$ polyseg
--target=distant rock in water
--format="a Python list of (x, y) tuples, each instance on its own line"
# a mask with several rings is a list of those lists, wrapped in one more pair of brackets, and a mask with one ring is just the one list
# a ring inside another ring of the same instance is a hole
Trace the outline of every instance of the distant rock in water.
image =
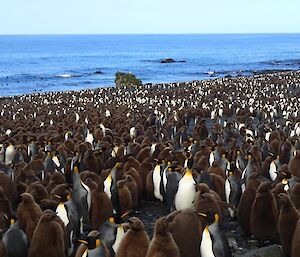
[(182, 61), (177, 61), (171, 58), (168, 58), (161, 60), (160, 63), (176, 63), (176, 62), (180, 63), (184, 63), (187, 61), (181, 60)]
[(103, 74), (103, 72), (99, 70), (98, 70), (93, 73), (95, 74)]

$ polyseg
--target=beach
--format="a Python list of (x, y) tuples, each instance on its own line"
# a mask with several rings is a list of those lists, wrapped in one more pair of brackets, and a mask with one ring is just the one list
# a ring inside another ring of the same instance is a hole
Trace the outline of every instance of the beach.
[[(158, 217), (171, 214), (164, 201), (155, 198), (148, 189), (149, 175), (161, 160), (176, 166), (176, 172), (183, 177), (187, 168), (192, 169), (195, 186), (205, 181), (202, 176), (205, 171), (211, 178), (210, 189), (216, 192), (221, 201), (226, 201), (225, 182), (233, 168), (236, 169), (237, 151), (242, 152), (245, 165), (244, 169), (239, 168), (237, 176), (242, 186), (243, 173), (249, 163), (248, 154), (256, 161), (250, 173), (257, 173), (257, 187), (263, 183), (270, 183), (272, 195), (287, 193), (292, 197), (292, 187), (300, 183), (300, 171), (298, 166), (293, 164), (300, 154), (300, 70), (285, 72), (184, 82), (146, 84), (142, 86), (122, 89), (111, 87), (87, 89), (76, 91), (37, 93), (15, 96), (4, 96), (0, 98), (1, 150), (1, 176), (8, 177), (15, 192), (11, 194), (4, 183), (0, 182), (11, 204), (11, 210), (5, 214), (14, 218), (17, 209), (22, 200), (21, 193), (32, 192), (33, 197), (42, 210), (52, 208), (53, 212), (61, 201), (53, 198), (52, 190), (61, 184), (66, 184), (70, 196), (74, 187), (73, 169), (76, 165), (83, 181), (93, 193), (99, 184), (104, 183), (114, 167), (121, 170), (119, 180), (124, 180), (128, 174), (136, 180), (135, 186), (138, 193), (137, 205), (122, 209), (122, 214), (134, 209), (132, 216), (137, 216), (142, 220), (150, 237), (153, 235), (153, 226)], [(279, 236), (261, 241), (252, 235), (245, 235), (236, 213), (232, 218), (225, 207), (220, 212), (222, 216), (221, 228), (227, 239), (233, 256), (281, 256), (281, 242)], [(279, 159), (275, 179), (270, 178), (269, 165), (275, 158)], [(273, 191), (284, 181), (290, 181), (288, 190)], [(51, 183), (51, 177), (58, 173), (62, 174), (62, 180)], [(33, 190), (33, 183), (43, 189), (44, 197)], [(9, 157), (7, 148), (13, 146), (13, 157), (7, 161)], [(90, 219), (85, 225), (88, 233), (92, 228)], [(0, 228), (4, 233), (8, 228), (7, 224)], [(281, 205), (277, 205), (277, 215), (278, 219)], [(266, 160), (272, 159), (266, 169)], [(57, 193), (61, 199), (64, 194)]]

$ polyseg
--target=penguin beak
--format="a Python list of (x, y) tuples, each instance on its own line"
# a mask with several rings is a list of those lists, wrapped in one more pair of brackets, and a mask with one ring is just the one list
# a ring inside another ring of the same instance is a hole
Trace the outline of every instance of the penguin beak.
[(197, 213), (200, 217), (201, 216), (205, 218), (207, 218), (208, 215), (204, 213), (199, 212)]
[(88, 244), (88, 242), (84, 240), (78, 240), (79, 243), (82, 243), (86, 245)]

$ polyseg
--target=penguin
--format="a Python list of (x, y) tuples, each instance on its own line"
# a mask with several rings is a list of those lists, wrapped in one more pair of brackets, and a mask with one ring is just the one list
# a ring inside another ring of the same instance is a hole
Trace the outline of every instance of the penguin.
[(292, 241), (295, 229), (300, 216), (299, 212), (295, 207), (293, 203), (288, 195), (284, 193), (280, 193), (279, 195), (280, 211), (278, 222), (278, 230), (282, 247), (283, 253), (284, 251), (285, 256), (291, 256), (292, 246)]
[(168, 217), (173, 215), (173, 219), (170, 223), (168, 230), (171, 232), (176, 244), (179, 248), (180, 256), (191, 257), (196, 257), (200, 256), (200, 251), (199, 246), (201, 241), (202, 231), (202, 225), (201, 221), (198, 216), (197, 212), (192, 209), (188, 209), (183, 211), (176, 211), (169, 214)]
[(153, 172), (152, 176), (154, 189), (154, 194), (155, 198), (161, 201), (163, 201), (163, 196), (164, 194), (162, 184), (163, 183), (162, 180), (163, 171), (165, 164), (164, 160), (161, 164), (157, 164), (154, 169)]
[(247, 166), (245, 168), (242, 173), (241, 180), (241, 184), (242, 190), (244, 193), (248, 178), (252, 173), (257, 171), (256, 161), (253, 157), (251, 153), (249, 153), (247, 158), (248, 160)]
[(138, 257), (142, 257), (146, 256), (150, 241), (149, 237), (145, 231), (145, 227), (141, 220), (136, 217), (133, 217), (128, 220), (129, 224), (129, 229), (126, 233), (121, 242), (115, 257), (131, 257), (133, 256)]
[(91, 205), (91, 192), (88, 186), (84, 184), (81, 180), (78, 168), (79, 167), (75, 166), (73, 172), (73, 184), (72, 199), (77, 207), (79, 214), (82, 219), (83, 225), (85, 225), (89, 224), (89, 213)]
[(189, 208), (193, 206), (193, 201), (195, 200), (196, 190), (195, 183), (196, 185), (196, 183), (193, 177), (192, 171), (188, 168), (187, 168), (185, 173), (179, 182), (178, 187), (177, 193), (176, 193), (174, 201), (175, 207), (178, 210), (183, 210)]
[(43, 213), (37, 225), (32, 238), (28, 257), (41, 257), (39, 256), (48, 257), (65, 257), (65, 232), (63, 228), (59, 222), (57, 222), (57, 218), (56, 214), (52, 211), (48, 210), (49, 211)]
[(108, 196), (104, 191), (104, 185), (102, 181), (100, 181), (98, 185), (97, 189), (92, 192), (91, 207), (90, 213), (92, 230), (93, 229), (97, 229), (96, 230), (100, 229), (101, 226), (108, 218), (113, 216), (113, 207), (111, 202)]
[(252, 208), (250, 222), (250, 229), (255, 238), (261, 241), (268, 240), (274, 240), (278, 238), (278, 231), (277, 227), (278, 221), (278, 217), (279, 215), (275, 198), (271, 191), (271, 182), (264, 182), (259, 186)]
[(245, 160), (243, 156), (242, 155), (240, 150), (237, 150), (236, 154), (237, 154), (235, 162), (235, 166), (240, 170), (244, 171), (246, 167)]
[(42, 211), (40, 207), (35, 201), (32, 195), (28, 193), (24, 193), (20, 196), (22, 196), (22, 202), (18, 205), (17, 212), (17, 220), (18, 218), (20, 228), (25, 232), (29, 240), (31, 241), (34, 231), (40, 218), (42, 214)]
[(295, 177), (300, 178), (300, 150), (298, 150), (297, 152), (296, 150), (296, 154), (293, 158), (290, 163), (290, 166), (289, 167), (291, 172)]
[(119, 224), (114, 223), (114, 219), (115, 218), (111, 217), (100, 227), (99, 231), (101, 235), (101, 238), (105, 243), (110, 252), (111, 256), (115, 256), (115, 255), (119, 248), (121, 242), (125, 234), (127, 228), (127, 224), (123, 223)]
[(172, 211), (174, 207), (174, 202), (175, 196), (178, 190), (179, 182), (182, 178), (182, 176), (180, 172), (176, 172), (180, 170), (180, 169), (181, 168), (176, 165), (170, 165), (165, 169), (163, 179), (165, 179), (165, 194), (164, 203), (167, 210)]
[(63, 202), (59, 203), (55, 211), (56, 215), (60, 218), (63, 223), (65, 227), (66, 232), (66, 236), (67, 238), (65, 247), (67, 250), (69, 255), (70, 255), (74, 254), (75, 250), (75, 246), (73, 242), (77, 240), (79, 238), (80, 234), (80, 216), (77, 210), (77, 209), (76, 205), (69, 195), (68, 198), (70, 198), (67, 202)]
[(104, 191), (108, 196), (110, 199), (112, 203), (113, 208), (113, 212), (116, 216), (117, 220), (118, 223), (120, 221), (121, 213), (121, 205), (119, 197), (117, 182), (117, 174), (118, 170), (117, 168), (118, 164), (116, 164), (116, 166), (112, 168), (111, 172), (109, 174), (105, 180), (104, 183)]
[(99, 171), (97, 159), (92, 149), (89, 149), (84, 153), (82, 161), (84, 166), (86, 170), (89, 170), (96, 173), (97, 174), (99, 174)]
[(209, 225), (207, 224), (204, 229), (202, 235), (202, 239), (200, 245), (200, 252), (202, 257), (231, 257), (232, 255), (230, 247), (223, 231), (220, 229), (219, 224), (219, 216), (217, 213), (213, 213), (209, 212), (209, 214), (205, 214), (203, 215), (214, 216), (214, 218), (211, 217), (207, 220), (214, 219), (213, 223)]
[(11, 219), (10, 224), (11, 224), (9, 229), (5, 232), (2, 238), (4, 244), (7, 250), (7, 253), (9, 257), (27, 257), (28, 253), (28, 240), (26, 235), (19, 227), (19, 226), (18, 222), (15, 223), (13, 219)]
[(300, 220), (298, 220), (294, 233), (293, 239), (292, 242), (292, 250), (291, 257), (299, 257), (300, 249)]
[(250, 229), (250, 222), (252, 206), (254, 202), (256, 195), (256, 188), (248, 186), (247, 186), (243, 194), (242, 194), (238, 208), (237, 216), (238, 222), (244, 233), (247, 236), (251, 234)]
[[(232, 205), (236, 208), (238, 207), (242, 193), (239, 176), (240, 173), (238, 169), (231, 167), (229, 171), (229, 175), (226, 180), (225, 183), (225, 191), (226, 201), (227, 203)], [(235, 218), (234, 217), (235, 214), (231, 208), (228, 208), (229, 213), (231, 218)]]
[(300, 183), (298, 182), (297, 182), (290, 188), (289, 193), (291, 197), (291, 199), (293, 202), (296, 208), (296, 209), (300, 209)]
[(169, 228), (170, 220), (166, 217), (162, 217), (158, 219), (157, 219), (155, 223), (154, 230), (154, 235), (151, 241), (147, 252), (146, 257), (153, 257), (157, 256), (166, 257), (180, 257), (180, 253), (178, 247), (175, 242), (173, 238), (171, 233), (169, 232)]
[(4, 244), (0, 238), (0, 256), (4, 257), (8, 257), (7, 252), (7, 251)]
[(98, 231), (94, 230), (87, 235), (87, 240), (78, 240), (85, 245), (83, 253), (79, 252), (81, 251), (81, 247), (79, 247), (76, 253), (75, 257), (110, 257), (109, 251), (108, 250), (105, 244), (100, 238), (100, 234)]
[(34, 157), (38, 154), (38, 149), (36, 143), (34, 141), (30, 141), (32, 142), (28, 145), (27, 150), (27, 152), (29, 160), (30, 161), (32, 161)]
[(269, 169), (268, 176), (271, 180), (271, 181), (275, 181), (275, 180), (277, 177), (279, 168), (278, 165), (278, 161), (274, 160), (270, 163)]
[(14, 145), (10, 143), (9, 143), (5, 150), (5, 165), (9, 165), (12, 164), (15, 154), (16, 151)]
[(118, 200), (120, 205), (120, 212), (117, 213), (117, 222), (120, 222), (121, 220), (121, 216), (127, 212), (132, 210), (133, 208), (132, 197), (131, 193), (129, 189), (126, 185), (126, 181), (124, 180), (119, 180), (117, 183), (118, 196)]

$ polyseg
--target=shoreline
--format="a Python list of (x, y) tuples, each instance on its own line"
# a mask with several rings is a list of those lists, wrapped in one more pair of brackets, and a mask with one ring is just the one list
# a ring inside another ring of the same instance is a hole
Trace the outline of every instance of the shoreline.
[[(250, 75), (243, 75), (227, 77), (212, 77), (208, 79), (198, 80), (185, 81), (179, 82), (170, 82), (148, 83), (144, 83), (142, 87), (138, 88), (141, 89), (151, 87), (157, 87), (166, 85), (170, 85), (189, 86), (189, 84), (197, 83), (197, 84), (201, 83), (205, 83), (209, 82), (214, 83), (214, 81), (218, 81), (221, 80), (225, 82), (228, 81), (232, 80), (236, 81), (245, 79), (246, 78), (249, 80), (259, 78), (261, 77), (276, 76), (288, 74), (293, 74), (297, 75), (297, 73), (300, 77), (300, 69), (298, 70), (289, 70), (279, 71), (279, 72), (275, 70), (271, 72), (262, 72), (258, 74)], [(64, 94), (77, 93), (83, 91), (96, 91), (102, 89), (108, 89), (106, 90), (116, 89), (115, 85), (110, 85), (112, 86), (103, 86), (99, 87), (82, 89), (74, 90), (54, 91), (44, 92), (33, 92), (28, 94), (24, 94), (8, 96), (0, 96), (0, 100), (8, 99), (12, 99), (20, 97), (28, 96), (32, 95), (45, 96), (51, 94)]]

